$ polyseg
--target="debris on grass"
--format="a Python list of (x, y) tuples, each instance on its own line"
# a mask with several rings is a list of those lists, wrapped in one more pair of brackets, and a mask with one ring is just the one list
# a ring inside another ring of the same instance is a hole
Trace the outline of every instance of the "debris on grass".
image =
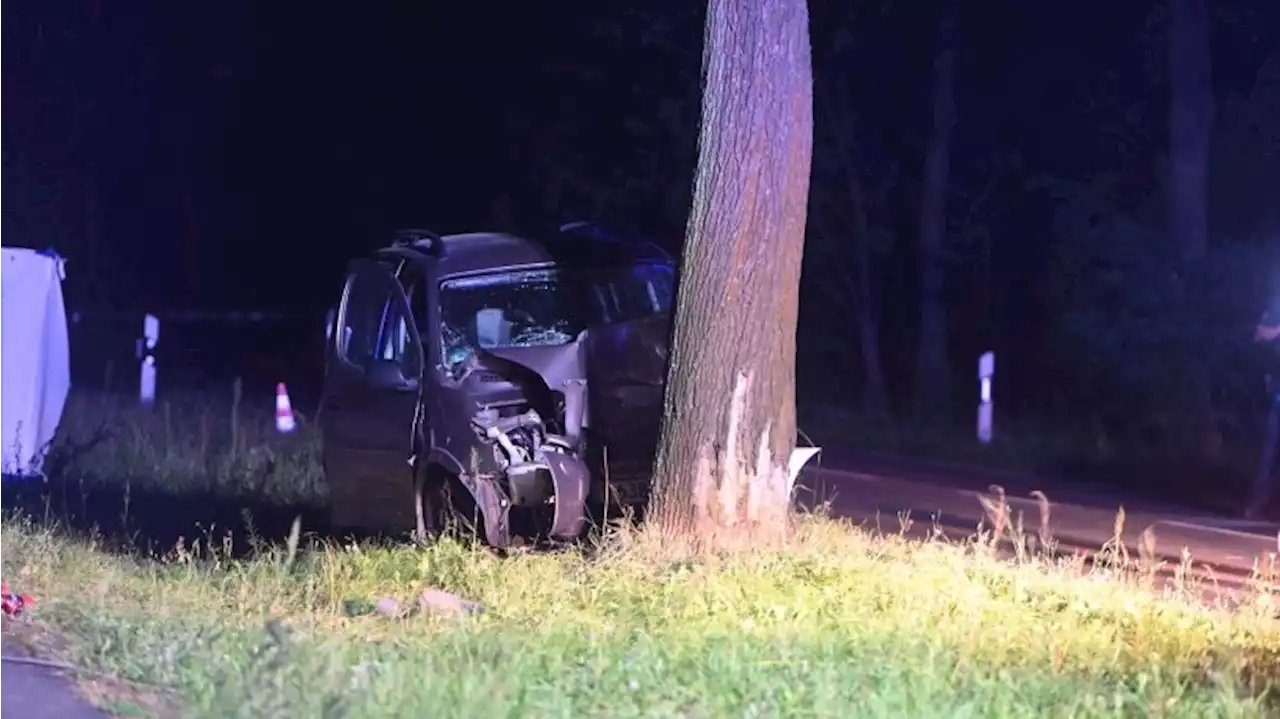
[(35, 605), (34, 598), (28, 594), (15, 594), (10, 591), (7, 583), (0, 582), (0, 612), (5, 617), (16, 618)]

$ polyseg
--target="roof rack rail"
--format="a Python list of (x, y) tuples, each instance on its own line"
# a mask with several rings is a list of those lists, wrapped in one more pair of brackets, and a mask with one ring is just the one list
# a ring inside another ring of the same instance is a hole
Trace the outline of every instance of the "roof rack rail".
[(595, 223), (587, 221), (571, 221), (563, 223), (559, 227), (559, 231), (564, 234), (577, 233), (596, 235), (601, 235), (605, 234), (602, 228)]
[(407, 247), (433, 255), (439, 256), (443, 249), (442, 236), (430, 230), (414, 228), (398, 229), (392, 233), (392, 247)]

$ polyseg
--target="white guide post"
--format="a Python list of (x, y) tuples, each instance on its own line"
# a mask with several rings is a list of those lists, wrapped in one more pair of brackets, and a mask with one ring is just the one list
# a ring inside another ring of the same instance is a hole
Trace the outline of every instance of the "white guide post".
[(985, 444), (990, 443), (993, 431), (993, 410), (992, 387), (995, 365), (994, 351), (988, 351), (979, 356), (978, 377), (980, 385), (980, 400), (978, 408), (977, 429), (977, 435), (979, 442)]
[(140, 402), (144, 405), (150, 405), (154, 402), (155, 396), (157, 368), (155, 358), (153, 354), (158, 342), (160, 329), (158, 317), (147, 313), (144, 317), (143, 330), (143, 336), (138, 343), (138, 353), (141, 357), (140, 394)]

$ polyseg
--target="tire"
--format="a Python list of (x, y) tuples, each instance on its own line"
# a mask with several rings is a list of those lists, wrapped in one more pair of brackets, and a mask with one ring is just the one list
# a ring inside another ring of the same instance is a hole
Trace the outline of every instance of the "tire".
[(415, 536), (420, 541), (448, 536), (465, 541), (476, 540), (487, 543), (482, 515), (473, 497), (456, 475), (438, 465), (428, 465), (422, 476), (422, 481), (415, 484)]

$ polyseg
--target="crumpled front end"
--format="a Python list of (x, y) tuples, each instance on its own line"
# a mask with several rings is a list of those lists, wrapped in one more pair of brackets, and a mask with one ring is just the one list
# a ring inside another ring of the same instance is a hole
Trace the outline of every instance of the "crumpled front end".
[(590, 473), (570, 438), (549, 431), (547, 423), (537, 410), (532, 409), (514, 416), (500, 417), (495, 409), (484, 408), (472, 417), (472, 426), (485, 443), (491, 447), (495, 464), (505, 478), (510, 507), (535, 508), (551, 504), (554, 510), (548, 534), (554, 539), (563, 541), (576, 538), (582, 533), (586, 518), (586, 497), (589, 489)]
[(592, 328), (580, 334), (576, 341), (560, 346), (508, 347), (477, 351), (471, 371), (487, 373), (494, 381), (517, 387), (521, 398), (518, 405), (483, 402), (469, 421), (482, 448), (484, 466), (500, 473), (510, 507), (535, 508), (550, 505), (554, 508), (549, 535), (562, 541), (578, 537), (585, 527), (588, 499), (594, 486), (602, 489), (607, 476), (613, 489), (612, 501), (636, 505), (645, 498), (660, 418), (666, 355), (666, 315)]
[(518, 387), (521, 399), (517, 413), (509, 403), (501, 407), (483, 403), (470, 419), (470, 425), (487, 456), (481, 458), (484, 465), (496, 471), (502, 481), (507, 502), (502, 510), (552, 508), (548, 536), (561, 542), (579, 537), (585, 527), (591, 473), (583, 458), (583, 433), (587, 409), (586, 382), (582, 368), (582, 346), (576, 342), (556, 347), (521, 347), (478, 351), (475, 364), (495, 380)]

